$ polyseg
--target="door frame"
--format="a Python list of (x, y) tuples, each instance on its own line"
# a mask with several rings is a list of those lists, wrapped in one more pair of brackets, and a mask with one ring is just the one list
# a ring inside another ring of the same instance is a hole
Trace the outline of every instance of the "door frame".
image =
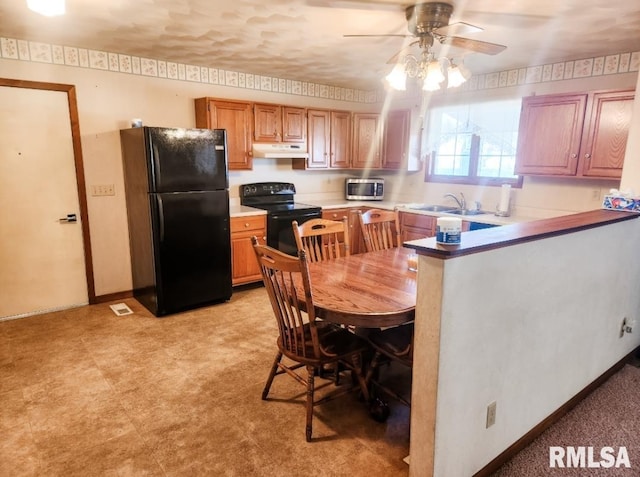
[(70, 124), (78, 195), (83, 239), (88, 300), (89, 304), (96, 304), (94, 281), (88, 213), (86, 190), (80, 132), (75, 85), (9, 79), (0, 77), (0, 86), (42, 90), (63, 92), (67, 94)]

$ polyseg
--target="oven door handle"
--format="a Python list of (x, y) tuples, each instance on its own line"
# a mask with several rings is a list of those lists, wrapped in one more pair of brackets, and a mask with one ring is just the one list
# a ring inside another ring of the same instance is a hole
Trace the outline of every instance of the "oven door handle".
[(274, 214), (270, 216), (272, 219), (277, 220), (291, 218), (292, 221), (297, 220), (303, 218), (321, 218), (321, 212), (309, 212), (307, 213), (294, 214), (290, 214), (280, 215)]

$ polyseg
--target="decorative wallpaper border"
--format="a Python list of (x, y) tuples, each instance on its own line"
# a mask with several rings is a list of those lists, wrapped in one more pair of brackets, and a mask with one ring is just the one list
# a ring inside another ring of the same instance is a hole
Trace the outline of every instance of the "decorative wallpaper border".
[(473, 76), (458, 89), (462, 91), (468, 91), (499, 88), (528, 84), (541, 83), (623, 73), (640, 71), (640, 51), (636, 51), (556, 63), (535, 66)]
[[(304, 96), (324, 98), (341, 101), (365, 103), (376, 103), (385, 101), (386, 92), (382, 89), (369, 91), (239, 72), (159, 60), (96, 50), (0, 37), (0, 58), (46, 63), (182, 81), (194, 82)], [(460, 87), (447, 92), (463, 92), (510, 87), (527, 84), (541, 83), (640, 71), (640, 51), (636, 51), (508, 70), (485, 74), (474, 75)], [(404, 95), (414, 94), (407, 91)]]
[(198, 66), (96, 50), (0, 37), (0, 58), (78, 67), (174, 80), (194, 82), (296, 95), (324, 98), (342, 101), (365, 103), (374, 103), (378, 101), (377, 92), (346, 88), (322, 84), (257, 75), (228, 70)]
[[(597, 57), (547, 64), (523, 68), (501, 71), (493, 73), (474, 75), (460, 87), (447, 90), (446, 94), (502, 88), (530, 84), (551, 82), (599, 76), (636, 72), (640, 71), (640, 51), (635, 51)], [(434, 94), (444, 94), (445, 90), (438, 90)], [(410, 93), (408, 89), (404, 94), (408, 96), (416, 93)]]

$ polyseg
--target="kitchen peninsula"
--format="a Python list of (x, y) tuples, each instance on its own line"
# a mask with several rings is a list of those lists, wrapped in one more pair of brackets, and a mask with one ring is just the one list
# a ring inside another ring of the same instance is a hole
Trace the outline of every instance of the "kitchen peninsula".
[[(466, 475), (471, 476), (498, 460), (501, 454), (575, 396), (622, 360), (640, 344), (636, 334), (620, 333), (623, 319), (637, 321), (640, 308), (640, 262), (635, 245), (640, 238), (640, 224), (636, 213), (608, 210), (596, 210), (567, 216), (511, 225), (464, 234), (460, 246), (442, 246), (432, 238), (406, 242), (405, 246), (415, 249), (419, 255), (411, 423), (411, 454), (410, 473), (411, 477)], [(487, 426), (487, 408), (496, 406), (495, 424)]]

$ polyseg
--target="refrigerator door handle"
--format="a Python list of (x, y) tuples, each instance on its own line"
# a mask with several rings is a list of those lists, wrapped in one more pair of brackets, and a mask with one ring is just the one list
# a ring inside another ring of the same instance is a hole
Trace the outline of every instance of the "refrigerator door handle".
[(159, 194), (157, 197), (158, 205), (159, 228), (160, 238), (160, 242), (162, 243), (164, 241), (165, 229), (164, 211), (162, 198)]

